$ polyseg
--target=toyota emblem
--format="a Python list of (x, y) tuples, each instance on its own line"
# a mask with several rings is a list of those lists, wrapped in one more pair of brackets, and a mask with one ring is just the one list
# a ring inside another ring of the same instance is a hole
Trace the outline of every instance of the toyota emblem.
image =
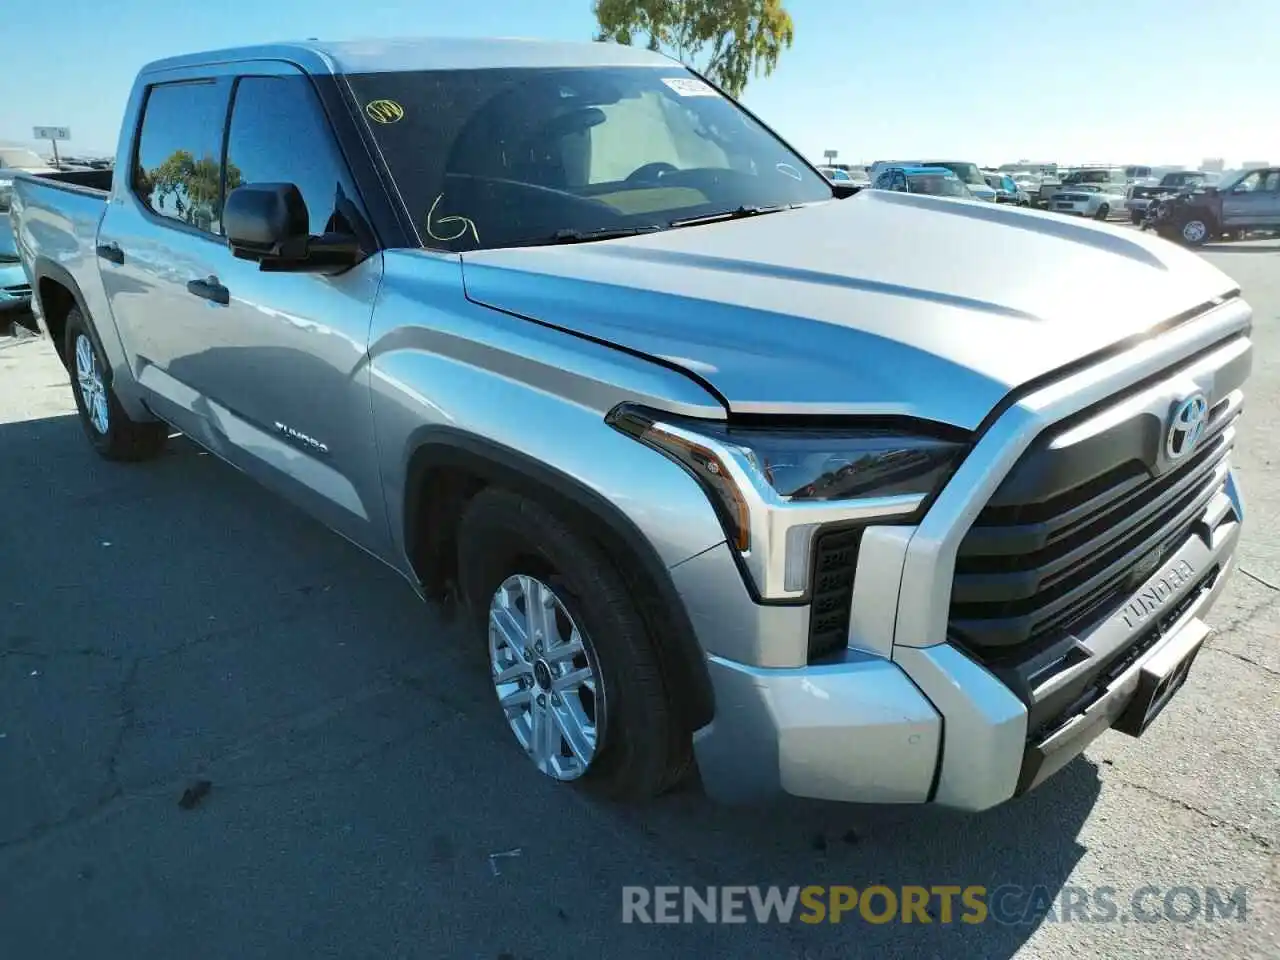
[(1193, 450), (1203, 435), (1208, 422), (1209, 403), (1203, 394), (1197, 393), (1182, 400), (1174, 407), (1166, 436), (1165, 453), (1170, 461), (1179, 461)]

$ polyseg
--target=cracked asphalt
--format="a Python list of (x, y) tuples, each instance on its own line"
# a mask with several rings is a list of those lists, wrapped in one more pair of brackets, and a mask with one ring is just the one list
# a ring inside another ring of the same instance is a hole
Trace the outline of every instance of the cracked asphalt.
[[(764, 810), (715, 808), (692, 788), (640, 810), (594, 804), (527, 771), (493, 708), (482, 659), (393, 573), (182, 440), (157, 463), (127, 467), (98, 461), (79, 432), (65, 374), (44, 342), (0, 338), (0, 959), (84, 958), (489, 958), (493, 960), (637, 957), (883, 958), (1280, 957), (1280, 741), (1275, 720), (1280, 699), (1280, 485), (1274, 480), (1280, 415), (1280, 243), (1222, 245), (1204, 254), (1238, 279), (1256, 309), (1256, 363), (1237, 458), (1250, 510), (1239, 570), (1211, 618), (1218, 630), (1174, 703), (1141, 741), (1110, 734), (1032, 795), (977, 817), (926, 809), (841, 806), (788, 800)], [(1111, 886), (1122, 912), (1142, 887), (1246, 890), (1244, 917), (1087, 923), (1055, 916), (1031, 924), (873, 924), (854, 917), (839, 925), (649, 925), (620, 923), (623, 885), (877, 884), (1037, 885), (1054, 897)]]

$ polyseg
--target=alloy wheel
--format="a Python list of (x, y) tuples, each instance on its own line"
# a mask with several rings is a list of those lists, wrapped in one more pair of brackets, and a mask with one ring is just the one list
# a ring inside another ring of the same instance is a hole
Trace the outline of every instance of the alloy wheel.
[(493, 683), (507, 722), (520, 745), (541, 772), (558, 780), (576, 780), (586, 773), (599, 750), (601, 737), (606, 727), (605, 690), (595, 653), (588, 638), (553, 588), (535, 577), (519, 574), (508, 577), (495, 591), (489, 609), (489, 647)]
[(82, 334), (76, 337), (75, 350), (76, 378), (86, 414), (94, 429), (101, 435), (105, 436), (109, 429), (109, 408), (106, 386), (92, 343), (86, 335)]

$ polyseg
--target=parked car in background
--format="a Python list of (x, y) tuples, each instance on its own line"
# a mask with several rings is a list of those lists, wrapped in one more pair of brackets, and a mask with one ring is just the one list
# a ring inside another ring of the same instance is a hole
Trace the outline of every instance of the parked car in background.
[(1218, 182), (1219, 175), (1211, 172), (1182, 170), (1166, 172), (1156, 184), (1135, 184), (1128, 189), (1125, 205), (1132, 223), (1141, 224), (1146, 217), (1149, 206), (1154, 200), (1161, 199), (1200, 185), (1212, 185)]
[(989, 187), (996, 191), (996, 203), (1004, 203), (1022, 206), (1028, 206), (1030, 202), (1029, 197), (1018, 185), (1012, 176), (996, 172), (984, 171), (984, 179)]
[(1216, 185), (1203, 184), (1155, 201), (1151, 215), (1146, 222), (1161, 235), (1195, 247), (1219, 239), (1236, 239), (1254, 231), (1280, 232), (1280, 166), (1235, 171), (1224, 175)]
[(0, 211), (0, 328), (6, 327), (16, 320), (21, 322), (30, 320), (31, 288), (18, 254), (6, 204)]
[(829, 180), (835, 183), (844, 183), (853, 184), (854, 180), (850, 173), (838, 167), (826, 166), (820, 166), (816, 168)]
[(967, 185), (948, 168), (941, 167), (902, 165), (883, 168), (872, 185), (874, 189), (886, 190), (969, 200), (976, 199)]
[(1027, 197), (1027, 205), (1033, 207), (1037, 206), (1040, 186), (1045, 176), (1024, 172), (1012, 174), (1014, 181), (1018, 188)]
[(910, 161), (877, 161), (868, 172), (873, 184), (884, 170), (890, 167), (899, 168), (944, 168), (952, 172), (968, 189), (973, 198), (990, 202), (996, 202), (996, 191), (988, 186), (979, 167), (973, 163), (961, 161), (908, 160)]
[(18, 171), (33, 172), (46, 172), (54, 169), (47, 161), (30, 149), (19, 147), (0, 146), (0, 177), (4, 177), (6, 172), (13, 173)]
[(1057, 172), (1045, 174), (1040, 180), (1036, 191), (1032, 196), (1032, 206), (1040, 208), (1048, 208), (1053, 193), (1059, 189), (1065, 176), (1069, 175), (1071, 171), (1067, 169), (1062, 169)]
[(1051, 193), (1048, 209), (1054, 212), (1072, 214), (1099, 220), (1117, 218), (1125, 215), (1125, 189), (1122, 185), (1084, 183), (1061, 186)]
[(14, 178), (18, 173), (23, 172), (36, 174), (54, 172), (54, 168), (33, 151), (25, 148), (0, 146), (0, 220), (7, 221)]
[(1047, 208), (1055, 212), (1068, 213), (1104, 220), (1125, 215), (1125, 203), (1128, 184), (1126, 169), (1121, 167), (1081, 167), (1068, 173), (1057, 188), (1050, 191)]

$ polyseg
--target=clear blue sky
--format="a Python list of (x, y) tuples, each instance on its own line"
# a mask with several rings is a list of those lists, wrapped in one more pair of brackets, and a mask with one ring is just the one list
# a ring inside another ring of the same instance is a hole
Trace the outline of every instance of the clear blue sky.
[[(753, 81), (744, 100), (803, 152), (816, 159), (829, 147), (850, 161), (937, 154), (989, 164), (1020, 159), (1198, 164), (1205, 156), (1280, 162), (1280, 4), (1272, 0), (1065, 0), (988, 0), (982, 3), (789, 0), (797, 40), (772, 77)], [(161, 0), (22, 0), (6, 14), (0, 114), (0, 142), (27, 142), (32, 125), (69, 125), (74, 136), (67, 152), (113, 152), (119, 120), (134, 73), (147, 60), (206, 48), (315, 36), (332, 39), (401, 35), (493, 35), (589, 40), (594, 28), (590, 0)]]

